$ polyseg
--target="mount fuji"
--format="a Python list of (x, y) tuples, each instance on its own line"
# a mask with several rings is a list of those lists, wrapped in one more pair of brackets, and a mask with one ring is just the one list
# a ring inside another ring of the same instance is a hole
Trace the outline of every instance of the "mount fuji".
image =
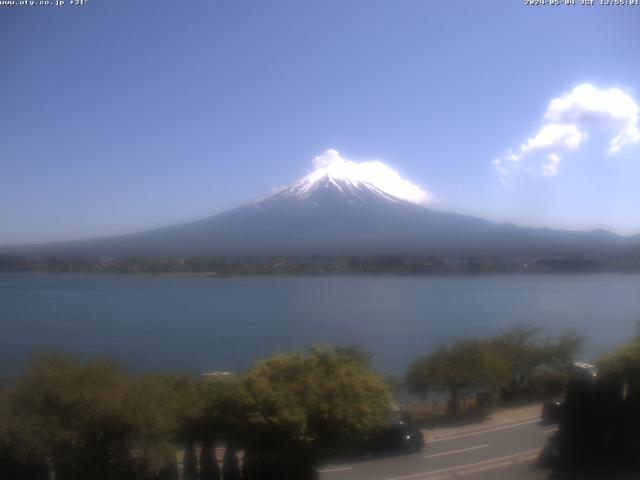
[(640, 243), (637, 237), (621, 237), (602, 230), (583, 232), (519, 227), (511, 224), (499, 224), (473, 217), (433, 210), (420, 204), (431, 195), (405, 181), (383, 164), (374, 165), (365, 172), (354, 163), (338, 158), (318, 165), (312, 173), (261, 200), (199, 221), (162, 228), (135, 234), (86, 240), (0, 248), (0, 253), (33, 256), (164, 257), (263, 255), (360, 255), (383, 254), (420, 255), (493, 255), (498, 256), (601, 253), (614, 253), (620, 249)]

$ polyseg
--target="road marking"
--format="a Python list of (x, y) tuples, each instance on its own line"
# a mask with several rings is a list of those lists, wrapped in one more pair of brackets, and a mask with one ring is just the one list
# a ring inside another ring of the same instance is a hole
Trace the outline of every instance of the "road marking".
[(351, 467), (341, 467), (337, 468), (332, 468), (328, 469), (318, 470), (318, 473), (327, 473), (343, 471), (351, 470), (353, 468)]
[(555, 428), (548, 429), (543, 431), (542, 433), (546, 435), (557, 431), (558, 429), (558, 427), (553, 427)]
[(478, 449), (488, 447), (489, 445), (487, 444), (483, 444), (485, 445), (481, 445), (467, 448), (461, 449), (445, 452), (434, 454), (429, 455), (425, 455), (424, 458), (430, 458), (448, 455), (464, 452)]
[(531, 420), (493, 428), (480, 431), (476, 431), (463, 434), (454, 435), (446, 437), (433, 439), (425, 443), (433, 443), (450, 440), (472, 436), (490, 432), (513, 428), (525, 425), (539, 422), (538, 418)]
[[(383, 480), (403, 480), (416, 477), (428, 475), (432, 475), (432, 474), (440, 472), (441, 471), (433, 471), (435, 472), (430, 472), (408, 475), (405, 476), (386, 479)], [(439, 480), (451, 478), (451, 474), (445, 474), (447, 475), (443, 475), (435, 477), (429, 477), (429, 479), (427, 480)]]
[(526, 457), (520, 458), (517, 459), (518, 462), (523, 462), (536, 459), (539, 457), (539, 453), (535, 453), (537, 454), (530, 455)]
[(469, 470), (463, 471), (458, 472), (458, 475), (464, 476), (482, 472), (510, 465), (512, 465), (512, 461), (502, 462), (497, 464), (493, 464)]
[[(423, 477), (441, 473), (449, 472), (457, 470), (462, 470), (471, 467), (497, 462), (502, 462), (509, 459), (524, 455), (529, 455), (534, 453), (538, 453), (543, 449), (539, 448), (505, 456), (467, 464), (436, 470), (396, 477), (385, 479), (386, 480), (403, 480), (412, 478)], [(432, 478), (428, 480), (437, 480)]]

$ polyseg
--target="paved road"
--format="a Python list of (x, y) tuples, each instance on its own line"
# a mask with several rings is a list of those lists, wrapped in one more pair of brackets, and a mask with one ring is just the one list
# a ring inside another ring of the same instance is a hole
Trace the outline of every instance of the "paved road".
[(425, 436), (427, 443), (423, 451), (416, 454), (383, 458), (340, 465), (327, 465), (320, 469), (320, 480), (450, 480), (467, 478), (471, 480), (540, 480), (548, 477), (549, 472), (539, 468), (534, 464), (549, 435), (555, 431), (555, 427), (541, 425), (538, 417), (507, 424), (430, 439), (428, 431)]

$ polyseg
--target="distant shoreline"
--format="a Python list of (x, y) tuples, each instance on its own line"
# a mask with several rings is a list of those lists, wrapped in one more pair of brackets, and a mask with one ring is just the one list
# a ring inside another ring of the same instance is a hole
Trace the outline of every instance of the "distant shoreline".
[(0, 272), (65, 273), (116, 273), (123, 274), (221, 278), (243, 276), (379, 276), (438, 276), (461, 275), (547, 274), (606, 273), (640, 273), (640, 251), (638, 255), (599, 255), (586, 253), (525, 255), (461, 255), (457, 256), (372, 254), (350, 255), (269, 256), (197, 257), (118, 257), (22, 257), (0, 256)]
[(0, 274), (26, 274), (38, 276), (70, 276), (74, 275), (83, 276), (116, 276), (139, 277), (172, 278), (199, 278), (224, 279), (258, 277), (263, 278), (347, 278), (351, 277), (358, 278), (388, 277), (400, 278), (415, 277), (432, 278), (461, 278), (484, 277), (529, 276), (542, 276), (546, 275), (561, 276), (588, 276), (614, 274), (633, 275), (640, 275), (640, 270), (601, 270), (599, 271), (552, 271), (520, 272), (487, 272), (469, 273), (461, 272), (439, 273), (424, 273), (360, 272), (295, 273), (252, 273), (218, 274), (211, 272), (125, 272), (75, 271), (54, 272), (46, 271), (0, 271)]

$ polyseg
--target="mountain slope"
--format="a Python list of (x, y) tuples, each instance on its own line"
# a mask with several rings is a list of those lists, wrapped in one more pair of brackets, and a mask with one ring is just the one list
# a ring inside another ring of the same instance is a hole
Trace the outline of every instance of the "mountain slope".
[(37, 256), (154, 257), (239, 255), (316, 255), (361, 254), (486, 255), (518, 255), (608, 253), (639, 243), (636, 238), (620, 237), (604, 231), (576, 232), (518, 227), (510, 224), (498, 224), (472, 217), (435, 211), (396, 197), (376, 186), (359, 178), (315, 172), (261, 201), (195, 222), (129, 235), (89, 240), (2, 248), (0, 253)]

